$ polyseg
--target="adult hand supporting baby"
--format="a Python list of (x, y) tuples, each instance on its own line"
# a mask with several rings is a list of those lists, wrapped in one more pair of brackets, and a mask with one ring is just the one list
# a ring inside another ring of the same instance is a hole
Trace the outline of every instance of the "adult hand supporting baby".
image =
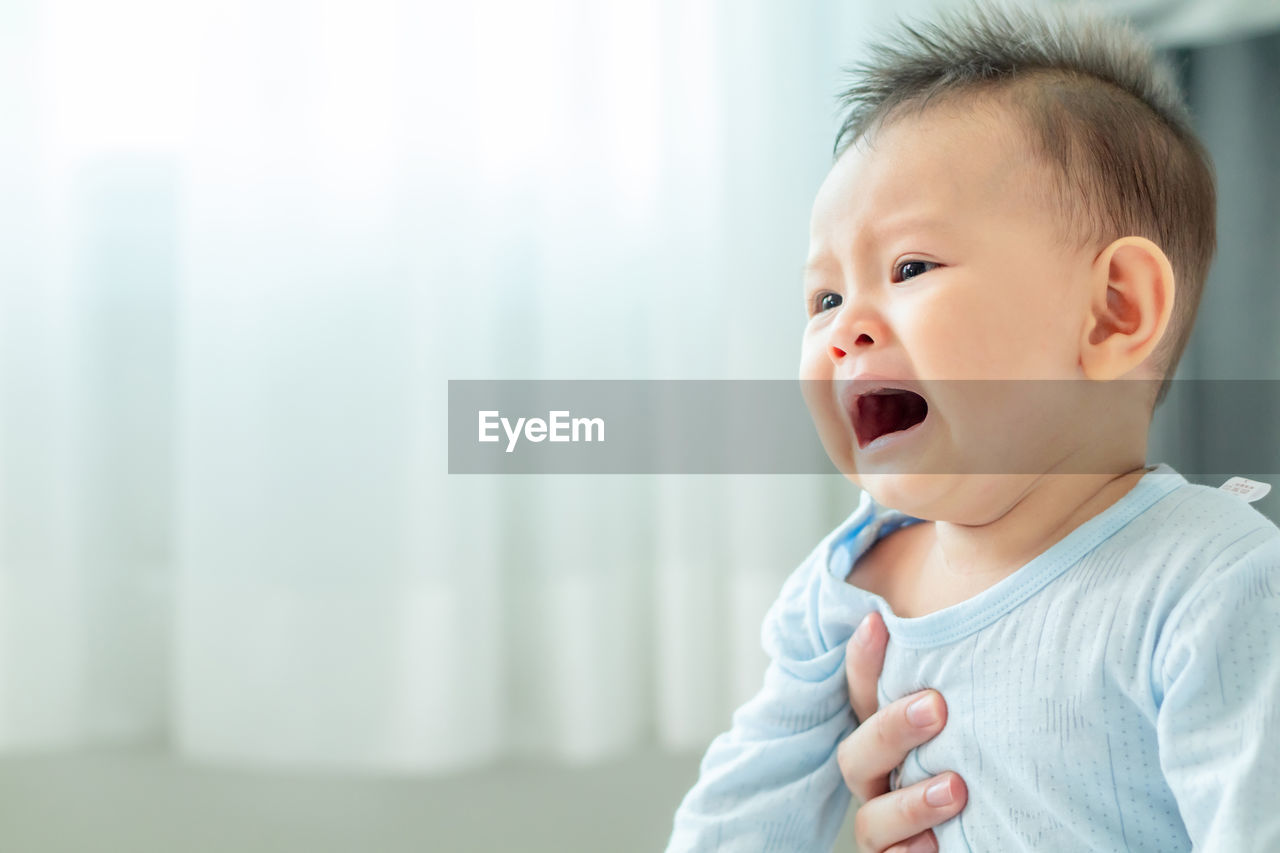
[(851, 705), (860, 724), (836, 749), (841, 772), (856, 801), (855, 828), (856, 849), (862, 853), (922, 853), (939, 849), (931, 828), (957, 814), (967, 802), (967, 787), (958, 774), (945, 772), (898, 791), (890, 791), (889, 772), (901, 764), (911, 749), (935, 736), (944, 727), (947, 714), (945, 702), (937, 691), (927, 690), (907, 695), (879, 710), (876, 685), (882, 668), (889, 633), (878, 612), (871, 612), (849, 643), (846, 655), (846, 669)]

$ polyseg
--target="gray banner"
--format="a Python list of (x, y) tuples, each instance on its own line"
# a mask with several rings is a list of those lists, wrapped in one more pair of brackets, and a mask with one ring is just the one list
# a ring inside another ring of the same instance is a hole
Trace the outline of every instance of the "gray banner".
[[(910, 382), (910, 389), (875, 389), (873, 385), (792, 380), (453, 380), (449, 382), (449, 473), (460, 474), (835, 474), (851, 464), (864, 473), (1040, 473), (1051, 458), (1055, 472), (1120, 474), (1129, 467), (1106, 459), (1097, 449), (1116, 443), (1116, 436), (1146, 433), (1145, 414), (1138, 400), (1155, 398), (1155, 382), (942, 380)], [(1280, 382), (1273, 380), (1178, 380), (1158, 408), (1148, 460), (1168, 463), (1185, 475), (1280, 476)], [(838, 467), (827, 449), (844, 459)], [(821, 429), (806, 401), (818, 412)]]

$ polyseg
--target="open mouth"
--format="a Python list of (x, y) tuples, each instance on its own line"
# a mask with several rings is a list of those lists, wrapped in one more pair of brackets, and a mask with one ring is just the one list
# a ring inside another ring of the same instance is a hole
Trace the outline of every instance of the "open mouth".
[(921, 395), (902, 389), (883, 388), (857, 396), (853, 409), (853, 422), (859, 446), (863, 448), (882, 436), (907, 430), (924, 421), (928, 411), (927, 403)]

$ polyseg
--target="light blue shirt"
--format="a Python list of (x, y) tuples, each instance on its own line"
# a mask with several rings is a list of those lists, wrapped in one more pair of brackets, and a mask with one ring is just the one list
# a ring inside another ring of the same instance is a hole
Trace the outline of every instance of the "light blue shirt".
[(1280, 528), (1235, 494), (1190, 483), (1166, 464), (1150, 471), (1122, 498), (1003, 580), (964, 602), (918, 618), (898, 618), (883, 598), (844, 582), (854, 562), (878, 538), (917, 519), (880, 506), (864, 491), (855, 512), (822, 541), (786, 582), (763, 622), (762, 642), (770, 661), (761, 691), (734, 713), (730, 730), (715, 738), (702, 761), (699, 778), (676, 812), (668, 851), (830, 851), (852, 801), (837, 764), (836, 745), (857, 726), (847, 699), (845, 645), (864, 614), (879, 610), (891, 634), (878, 689), (880, 706), (928, 686), (940, 690), (948, 705), (948, 723), (941, 733), (909, 753), (897, 784), (903, 787), (952, 769), (967, 782), (968, 803), (960, 814), (935, 828), (941, 851), (1018, 851), (1280, 851)]

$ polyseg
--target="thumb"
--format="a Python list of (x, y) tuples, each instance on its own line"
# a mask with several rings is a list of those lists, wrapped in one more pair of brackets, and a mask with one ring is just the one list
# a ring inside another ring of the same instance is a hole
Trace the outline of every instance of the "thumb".
[(883, 666), (884, 656), (888, 638), (888, 631), (879, 613), (873, 610), (862, 621), (847, 645), (845, 665), (850, 703), (859, 722), (866, 720), (878, 710), (877, 685)]

